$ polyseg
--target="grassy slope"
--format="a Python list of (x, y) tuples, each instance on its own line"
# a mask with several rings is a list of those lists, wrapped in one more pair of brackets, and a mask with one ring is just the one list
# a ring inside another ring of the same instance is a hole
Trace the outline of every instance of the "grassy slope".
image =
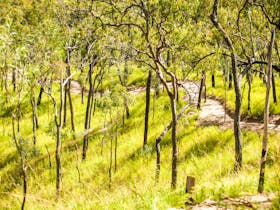
[[(262, 119), (263, 117), (263, 112), (265, 100), (265, 96), (266, 88), (264, 82), (259, 77), (255, 76), (253, 79), (251, 95), (251, 111), (247, 111), (248, 102), (247, 98), (248, 92), (248, 84), (245, 77), (244, 79), (243, 77), (241, 89), (242, 95), (242, 115), (248, 115), (252, 117), (256, 117)], [(230, 91), (227, 87), (227, 91), (225, 94), (224, 84), (223, 79), (222, 72), (216, 72), (216, 87), (214, 88), (211, 87), (211, 78), (209, 74), (207, 81), (208, 94), (216, 96), (224, 101), (226, 98), (227, 103), (227, 107), (234, 110), (235, 104), (235, 99), (234, 88), (230, 89)], [(280, 114), (279, 92), (280, 90), (280, 80), (279, 76), (275, 73), (275, 80), (276, 88), (278, 103), (276, 104), (273, 103), (272, 92), (271, 88), (270, 111), (271, 114)]]
[[(165, 209), (169, 207), (183, 207), (186, 200), (184, 192), (186, 175), (194, 175), (197, 179), (197, 186), (193, 196), (197, 203), (213, 195), (217, 200), (221, 194), (237, 196), (243, 193), (255, 193), (257, 188), (259, 162), (261, 143), (261, 137), (251, 132), (243, 132), (244, 154), (244, 169), (237, 175), (233, 173), (234, 147), (234, 139), (232, 130), (221, 131), (216, 127), (201, 128), (196, 125), (195, 116), (190, 119), (185, 115), (180, 121), (178, 125), (179, 157), (178, 174), (178, 190), (170, 192), (171, 162), (171, 145), (170, 134), (165, 137), (162, 143), (162, 167), (159, 185), (154, 185), (155, 159), (154, 140), (160, 133), (169, 121), (171, 116), (167, 96), (161, 96), (155, 103), (155, 113), (151, 112), (151, 119), (149, 139), (149, 145), (144, 152), (142, 146), (144, 102), (144, 94), (142, 94), (131, 100), (131, 118), (126, 121), (126, 127), (119, 132), (118, 157), (118, 170), (113, 172), (112, 187), (108, 188), (108, 176), (110, 141), (110, 135), (105, 135), (103, 152), (101, 156), (101, 140), (103, 135), (96, 135), (90, 139), (87, 161), (81, 161), (81, 144), (82, 140), (78, 138), (79, 148), (77, 152), (74, 147), (64, 148), (62, 156), (63, 175), (62, 182), (62, 197), (59, 202), (55, 202), (55, 156), (51, 156), (52, 167), (49, 168), (48, 158), (33, 163), (36, 157), (29, 157), (33, 162), (28, 171), (28, 188), (27, 209), (156, 209)], [(10, 122), (6, 120), (5, 136), (0, 136), (0, 175), (1, 179), (0, 192), (0, 209), (16, 209), (20, 207), (22, 188), (18, 168), (18, 156), (15, 152), (15, 148), (10, 138), (11, 131), (9, 126)], [(279, 156), (278, 143), (279, 135), (270, 136), (268, 162), (265, 186), (265, 191), (279, 191)], [(50, 151), (54, 151), (54, 140), (52, 128), (49, 124), (52, 120), (48, 115), (48, 107), (46, 98), (44, 96), (44, 104), (40, 110), (40, 128), (38, 132), (38, 149), (41, 155), (46, 155), (46, 144)], [(84, 117), (85, 105), (80, 105), (80, 99), (77, 95), (74, 99), (77, 130), (82, 130)], [(29, 143), (28, 147), (32, 150), (31, 137), (31, 121), (28, 112), (22, 122), (23, 135)], [(99, 109), (92, 121), (93, 128), (102, 128), (103, 114)], [(63, 132), (63, 145), (67, 144), (72, 137), (67, 127)], [(77, 165), (81, 175), (81, 183), (79, 183)], [(51, 113), (53, 107), (49, 107)]]

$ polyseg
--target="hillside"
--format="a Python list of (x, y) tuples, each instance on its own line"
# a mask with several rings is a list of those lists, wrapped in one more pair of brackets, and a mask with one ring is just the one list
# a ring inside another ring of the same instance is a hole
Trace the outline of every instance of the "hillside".
[(207, 0), (178, 1), (162, 0), (16, 0), (5, 0), (0, 2), (0, 209), (170, 209), (280, 209), (280, 145), (280, 49), (280, 5), (278, 1), (247, 0), (233, 1)]

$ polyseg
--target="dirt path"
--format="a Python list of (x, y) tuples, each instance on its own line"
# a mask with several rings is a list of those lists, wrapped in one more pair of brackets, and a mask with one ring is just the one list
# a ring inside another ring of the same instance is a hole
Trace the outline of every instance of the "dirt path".
[[(202, 107), (198, 117), (198, 124), (201, 126), (205, 126), (216, 125), (223, 129), (233, 129), (233, 118), (227, 114), (222, 104), (217, 100), (208, 98), (206, 102), (202, 103)], [(180, 86), (186, 91), (186, 95), (184, 98), (194, 104), (197, 103), (199, 87), (195, 82), (189, 81), (185, 81), (187, 82), (182, 82)], [(263, 122), (251, 122), (244, 120), (240, 123), (241, 129), (250, 130), (256, 132), (261, 133), (263, 129)], [(270, 117), (270, 122), (268, 126), (270, 132), (280, 132), (280, 124), (276, 121), (279, 121), (280, 117), (279, 116)], [(75, 80), (71, 80), (71, 92), (75, 94), (81, 94), (81, 89), (80, 84)], [(132, 88), (127, 91), (132, 95), (136, 95), (141, 93), (145, 91), (145, 87), (140, 87), (136, 88)]]
[[(202, 105), (202, 108), (199, 115), (198, 120), (199, 125), (203, 126), (216, 125), (223, 129), (233, 129), (233, 124), (234, 122), (232, 118), (226, 113), (224, 108), (222, 104), (218, 101), (213, 99), (207, 99), (207, 102)], [(240, 122), (241, 129), (254, 131), (255, 132), (261, 133), (263, 129), (263, 123), (259, 122), (249, 122), (245, 120), (244, 120)], [(276, 123), (274, 118), (270, 118), (270, 123), (268, 124), (268, 128), (270, 132), (280, 132), (280, 125)]]
[(226, 196), (222, 196), (220, 201), (216, 201), (209, 199), (208, 199), (201, 203), (190, 207), (190, 209), (195, 210), (219, 210), (240, 209), (263, 209), (263, 210), (272, 208), (272, 200), (276, 198), (275, 194), (273, 193), (269, 193), (271, 194), (264, 194), (250, 195), (242, 196), (238, 198), (231, 198)]

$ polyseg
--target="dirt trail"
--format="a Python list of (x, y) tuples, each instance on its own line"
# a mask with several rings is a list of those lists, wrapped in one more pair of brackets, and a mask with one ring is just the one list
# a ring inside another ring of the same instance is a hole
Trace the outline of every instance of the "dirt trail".
[[(233, 118), (229, 115), (226, 112), (223, 105), (217, 100), (208, 98), (204, 104), (202, 101), (202, 107), (198, 117), (198, 124), (202, 126), (206, 126), (215, 125), (219, 126), (222, 129), (233, 129)], [(194, 104), (197, 103), (199, 89), (199, 85), (194, 82), (190, 81), (181, 82), (181, 87), (186, 91), (186, 95), (184, 98)], [(240, 122), (241, 129), (250, 130), (256, 132), (261, 133), (263, 129), (263, 122), (249, 122), (244, 120)], [(270, 117), (270, 122), (268, 126), (270, 132), (280, 132), (279, 116)], [(80, 84), (75, 80), (71, 80), (71, 92), (75, 94), (81, 94), (81, 89)], [(145, 87), (140, 87), (136, 88), (132, 88), (127, 91), (132, 95), (136, 95), (140, 93), (145, 91)]]
[(273, 193), (269, 193), (271, 194), (266, 194), (248, 195), (237, 198), (231, 198), (227, 196), (222, 196), (220, 201), (217, 202), (213, 200), (209, 199), (208, 199), (201, 203), (190, 207), (190, 209), (195, 210), (220, 210), (241, 209), (263, 209), (263, 210), (272, 208), (272, 200), (276, 198), (275, 194)]
[[(211, 99), (207, 99), (207, 102), (202, 105), (202, 108), (198, 118), (198, 122), (200, 126), (218, 125), (220, 128), (225, 129), (233, 129), (233, 124), (234, 122), (232, 118), (226, 113), (224, 108), (222, 104), (217, 100)], [(240, 122), (241, 129), (249, 130), (260, 133), (263, 131), (263, 123), (261, 122), (249, 122), (245, 120), (244, 120)], [(272, 118), (271, 119), (269, 125), (268, 123), (268, 128), (270, 132), (279, 132), (280, 130), (280, 124), (276, 123), (274, 118), (278, 118), (276, 117)]]

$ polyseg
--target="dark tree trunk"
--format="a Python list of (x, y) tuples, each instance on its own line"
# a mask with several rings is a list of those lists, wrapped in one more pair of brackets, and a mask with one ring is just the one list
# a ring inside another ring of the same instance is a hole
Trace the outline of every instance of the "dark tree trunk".
[[(89, 85), (89, 89), (87, 103), (86, 111), (85, 126), (85, 130), (88, 130), (90, 128), (91, 116), (91, 105), (93, 94), (93, 84), (92, 80), (93, 68), (94, 64), (92, 62), (89, 67), (88, 78)], [(83, 144), (83, 148), (82, 159), (84, 159), (86, 158), (86, 154), (88, 145), (88, 135), (87, 133), (84, 137)]]
[(201, 101), (203, 88), (205, 85), (205, 71), (202, 71), (202, 75), (200, 84), (199, 93), (198, 100), (197, 109), (200, 109), (201, 105)]
[(13, 87), (13, 91), (16, 92), (16, 70), (17, 69), (13, 68), (12, 75), (12, 81)]
[(152, 71), (150, 70), (148, 74), (148, 76), (146, 86), (146, 104), (145, 117), (144, 134), (144, 138), (143, 149), (147, 144), (148, 133), (149, 119), (150, 102), (150, 95), (151, 83), (152, 75)]
[(272, 70), (272, 83), (273, 97), (273, 102), (276, 103), (277, 103), (277, 98), (276, 89), (275, 80), (274, 73)]
[(130, 117), (130, 113), (128, 103), (127, 97), (125, 97), (124, 100), (124, 104), (126, 112), (126, 118), (128, 119)]
[(216, 74), (212, 73), (211, 78), (212, 83), (212, 87), (215, 88), (215, 75)]
[(42, 95), (44, 91), (44, 89), (41, 85), (40, 90), (37, 101), (37, 105), (38, 107), (41, 103)]
[[(92, 111), (94, 99), (94, 89), (96, 82), (97, 79), (101, 72), (101, 71), (95, 75), (94, 81), (92, 81), (93, 68), (96, 64), (95, 60), (90, 63), (88, 75), (89, 89), (87, 103), (85, 121), (85, 129), (86, 131), (89, 130), (91, 125)], [(88, 132), (84, 137), (83, 144), (82, 160), (86, 159), (86, 155), (88, 146)], [(94, 59), (96, 58), (95, 56)]]
[(251, 109), (251, 88), (252, 84), (251, 86), (252, 80), (252, 76), (249, 71), (246, 75), (248, 84), (248, 95), (247, 97), (248, 103), (247, 109), (250, 113)]
[(258, 192), (261, 193), (263, 192), (264, 188), (265, 164), (266, 166), (267, 153), (268, 133), (269, 110), (270, 102), (270, 88), (272, 76), (272, 51), (274, 43), (275, 35), (275, 29), (273, 29), (271, 33), (271, 39), (268, 50), (268, 55), (267, 76), (266, 93), (266, 97), (264, 111), (264, 131), (262, 144), (261, 161), (260, 168), (260, 172), (258, 188)]

